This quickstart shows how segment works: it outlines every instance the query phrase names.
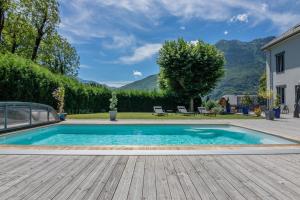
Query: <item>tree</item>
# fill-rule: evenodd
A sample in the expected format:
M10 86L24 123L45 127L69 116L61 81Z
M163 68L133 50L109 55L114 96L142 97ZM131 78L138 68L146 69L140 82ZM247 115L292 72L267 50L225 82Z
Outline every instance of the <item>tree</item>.
M46 66L52 71L56 73L59 73L64 75L77 76L78 69L80 64L80 59L77 53L75 48L64 38L59 35L59 34L55 32L50 36L49 36L42 42L41 47L38 58L38 60L42 65Z
M262 93L266 92L267 88L267 82L266 78L267 80L266 73L265 71L260 78L259 83L259 89L258 93Z
M31 48L33 42L32 39L33 31L33 27L28 22L26 18L26 13L24 8L20 2L14 1L16 2L12 3L10 8L7 13L7 18L5 27L3 31L4 40L5 42L4 47L7 51L12 53L16 53L23 56L24 57L28 57L29 53L29 49Z
M32 60L36 60L36 59L38 55L38 51L41 43L45 36L46 35L51 35L53 31L54 31L60 20L59 13L59 6L57 0L34 0L36 1L28 0L22 0L22 1L27 9L28 16L31 24L32 24L35 29L35 40L32 52L31 59Z
M199 40L196 44L183 41L185 40L181 38L176 41L166 41L165 43L159 52L159 56L157 62L160 67L159 80L161 89L174 93L183 98L188 98L190 103L190 110L194 111L194 99L200 96L202 97L208 94L216 85L218 81L224 74L224 69L225 59L223 54L214 46L205 43Z
M2 41L2 32L4 28L6 13L9 8L10 0L1 0L0 3L0 41Z

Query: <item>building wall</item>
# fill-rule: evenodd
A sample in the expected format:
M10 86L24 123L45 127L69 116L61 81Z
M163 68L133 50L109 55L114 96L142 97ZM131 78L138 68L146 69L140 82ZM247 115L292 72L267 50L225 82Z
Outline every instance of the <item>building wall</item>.
M267 59L266 63L267 69L267 88L274 90L274 99L276 96L276 86L286 86L285 93L286 104L289 108L291 113L294 111L295 95L295 86L299 83L300 79L300 33L288 39L273 46L270 50L266 52L267 54ZM276 54L283 52L285 52L285 71L282 73L276 73Z

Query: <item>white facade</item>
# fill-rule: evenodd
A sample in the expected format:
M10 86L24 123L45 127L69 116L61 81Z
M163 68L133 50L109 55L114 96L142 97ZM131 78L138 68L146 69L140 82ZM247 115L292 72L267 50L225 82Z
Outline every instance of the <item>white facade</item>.
M300 78L300 32L293 30L292 34L288 34L291 30L286 33L287 34L282 36L281 35L282 39L275 39L275 41L272 45L272 41L263 48L266 53L266 60L267 82L267 86L268 90L274 91L274 97L273 102L276 97L278 88L284 88L284 104L288 106L290 112L294 112L295 96L295 86L299 84ZM276 56L282 53L284 56L284 69L282 72L278 72L278 59L276 63Z

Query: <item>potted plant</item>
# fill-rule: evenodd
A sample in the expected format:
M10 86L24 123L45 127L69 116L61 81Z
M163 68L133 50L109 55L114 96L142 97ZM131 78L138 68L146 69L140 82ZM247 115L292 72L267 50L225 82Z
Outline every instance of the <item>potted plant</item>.
M57 108L59 119L63 121L66 119L67 113L64 113L64 105L65 91L64 87L59 87L53 91L52 95L55 99L57 102Z
M270 104L272 103L270 103L273 96L273 91L271 90L267 90L269 91L264 91L259 93L259 96L264 99L267 100L267 110L265 112L265 116L267 120L274 120L275 116L275 112L270 108Z
M242 104L243 106L242 111L244 115L248 115L249 113L249 109L251 108L249 108L252 103L252 100L249 95L244 95L246 96L242 97Z
M275 100L274 103L273 109L275 116L275 118L280 118L281 109L280 106L281 105L280 100L280 96L277 95Z
M255 115L258 117L260 117L262 112L261 108L259 107L261 106L256 106L254 110Z
M111 121L115 121L116 120L117 112L117 106L118 100L115 92L112 92L112 96L110 100L110 107L109 105L110 111L109 110L110 119Z

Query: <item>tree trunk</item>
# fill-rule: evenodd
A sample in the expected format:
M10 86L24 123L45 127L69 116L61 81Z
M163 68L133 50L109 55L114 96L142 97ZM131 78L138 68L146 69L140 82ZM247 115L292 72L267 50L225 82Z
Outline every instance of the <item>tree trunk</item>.
M31 60L34 61L36 60L38 51L39 49L40 44L45 33L44 30L45 24L46 26L47 18L48 14L46 13L44 17L41 25L38 29L38 33L36 38L35 43L32 54Z
M2 41L2 33L4 26L5 17L4 10L1 6L0 8L0 41Z
M41 34L39 33L35 41L35 45L34 46L32 55L31 60L34 61L35 61L37 57L37 53L42 39L43 34Z
M11 52L13 55L16 51L17 47L16 37L16 35L14 32L13 36L13 40L12 45Z
M190 112L194 112L194 98L190 98Z

